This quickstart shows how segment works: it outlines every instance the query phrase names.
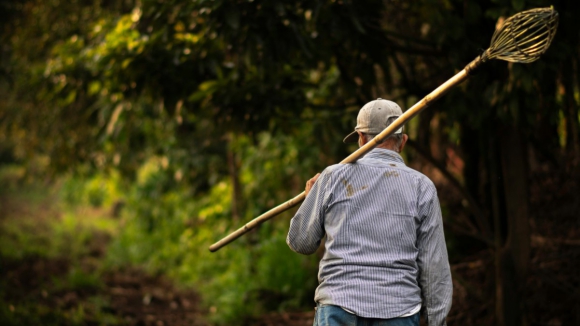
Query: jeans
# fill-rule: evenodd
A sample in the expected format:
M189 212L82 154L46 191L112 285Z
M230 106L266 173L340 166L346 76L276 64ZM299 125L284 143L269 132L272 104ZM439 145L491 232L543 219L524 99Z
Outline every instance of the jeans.
M318 305L314 319L314 323L313 326L419 326L420 313L407 317L403 317L388 319L364 318L347 312L338 306L330 305Z

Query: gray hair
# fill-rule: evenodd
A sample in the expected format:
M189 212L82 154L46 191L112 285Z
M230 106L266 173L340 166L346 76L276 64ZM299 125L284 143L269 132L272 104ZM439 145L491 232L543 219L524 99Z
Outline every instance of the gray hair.
M378 144L381 144L388 140L392 140L394 142L395 148L399 148L401 146L403 138L403 133L398 133L400 134L393 134L379 142ZM363 138L364 136L367 143L368 142L375 138L378 134L363 134ZM390 117L387 121L387 126L388 126L398 118L399 117Z

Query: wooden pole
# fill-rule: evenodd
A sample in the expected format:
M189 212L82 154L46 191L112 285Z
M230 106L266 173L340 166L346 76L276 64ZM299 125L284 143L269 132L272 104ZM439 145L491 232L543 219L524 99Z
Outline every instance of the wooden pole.
M295 197L257 217L246 224L242 227L230 234L214 244L209 247L209 249L212 253L216 251L248 232L262 223L287 210L297 205L302 202L305 198L305 191Z
M366 154L401 127L408 121L423 110L453 87L462 82L469 77L469 71L474 69L482 63L480 59L476 58L472 63L433 91L405 112L373 139L340 162L342 164L353 163ZM305 194L303 191L301 194L257 217L240 228L209 247L210 252L214 252L235 240L255 227L281 213L301 203L305 198Z
M372 140L340 162L342 164L354 162L363 156L396 131L405 123L443 95L450 89L468 78L470 74L486 61L495 58L511 62L528 63L537 60L549 47L555 35L558 24L558 13L552 7L548 8L537 8L518 13L508 18L498 30L493 35L490 47L458 73L425 97L408 110ZM210 246L210 251L214 252L236 239L258 225L280 213L296 205L305 199L304 192L299 195L252 220L244 226L216 243ZM520 36L519 38L514 37L514 33Z

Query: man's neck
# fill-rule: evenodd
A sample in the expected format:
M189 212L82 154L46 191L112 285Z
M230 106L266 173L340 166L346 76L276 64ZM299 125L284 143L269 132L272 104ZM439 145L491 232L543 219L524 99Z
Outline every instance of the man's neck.
M394 148L395 147L387 144L380 144L375 147L377 148L386 149L397 152L398 154L398 150Z

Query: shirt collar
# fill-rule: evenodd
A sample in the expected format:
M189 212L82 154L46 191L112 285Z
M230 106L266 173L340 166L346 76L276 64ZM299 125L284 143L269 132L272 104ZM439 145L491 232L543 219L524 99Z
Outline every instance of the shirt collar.
M381 148L375 148L372 150L363 157L366 158L379 159L384 160L393 161L404 164L406 163L404 161L400 154L392 150Z

